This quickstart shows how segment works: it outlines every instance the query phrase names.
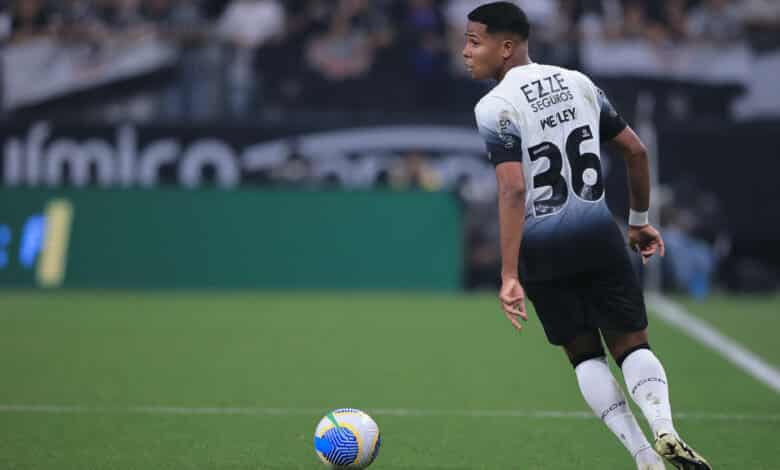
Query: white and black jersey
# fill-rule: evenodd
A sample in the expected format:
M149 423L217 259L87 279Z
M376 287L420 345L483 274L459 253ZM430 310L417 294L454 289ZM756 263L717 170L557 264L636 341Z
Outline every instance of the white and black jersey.
M558 67L532 63L512 68L496 86L477 103L475 110L479 131L486 143L490 160L496 165L509 161L522 162L525 176L526 196L526 217L520 263L521 275L524 280L554 279L606 265L612 256L626 256L623 238L606 205L600 150L600 143L613 138L628 126L600 90L582 73Z

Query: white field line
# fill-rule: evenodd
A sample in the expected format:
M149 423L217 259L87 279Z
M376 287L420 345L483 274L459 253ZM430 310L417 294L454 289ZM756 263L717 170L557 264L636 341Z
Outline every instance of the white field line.
M726 336L706 322L694 316L681 306L663 296L655 294L647 294L648 305L653 312L667 323L681 330L686 334L719 354L727 360L748 374L769 387L776 392L780 394L780 371L758 356Z
M191 407L169 406L107 406L61 405L0 404L0 413L80 414L123 414L176 415L193 416L204 415L227 416L315 416L323 415L330 410L318 408L274 408L252 407ZM449 410L392 408L394 409L366 409L370 414L376 416L405 417L513 418L525 418L587 420L596 418L591 412L579 411L521 410ZM780 414L711 413L705 412L675 412L675 419L715 421L735 421L780 422Z

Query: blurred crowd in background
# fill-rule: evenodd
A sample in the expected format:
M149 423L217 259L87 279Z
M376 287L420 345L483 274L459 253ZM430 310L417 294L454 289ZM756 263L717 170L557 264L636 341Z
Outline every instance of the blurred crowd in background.
M465 74L461 56L467 13L484 1L480 0L0 0L0 35L5 41L3 117L12 119L27 108L42 110L48 115L104 123L258 123L276 116L315 112L318 125L337 112L411 116L436 114L439 121L471 125L471 109L488 84L472 82ZM598 78L630 121L641 125L643 93L638 84L649 89L655 102L655 113L646 118L660 120L730 121L739 115L732 107L736 95L747 95L744 114L780 113L780 93L767 77L780 70L780 0L518 0L532 23L531 54L534 61L581 69ZM365 188L367 183L345 175L358 170L371 173L369 185L397 190L456 191L466 206L468 287L494 286L499 259L494 177L489 163L461 155L437 155L424 149L405 151L390 158L352 155L335 163L299 153L292 147L286 158L264 176L262 184L314 188ZM658 201L670 249L678 254L667 261L668 283L697 297L706 295L715 272L730 251L728 225L717 197L704 189L691 196L692 181L671 181ZM64 109L47 105L47 100L149 72L153 73L151 81L111 86L84 98L75 114L71 102ZM336 167L341 161L348 170L328 171L321 166ZM647 77L660 79L661 83L644 83Z
M81 46L81 53L95 55L121 37L128 41L153 34L179 48L180 79L160 96L154 114L177 119L211 119L225 116L242 118L254 116L258 108L289 107L299 108L411 110L462 111L480 91L466 79L461 56L467 12L484 2L480 0L17 0L6 2L6 27L12 44L46 36ZM728 46L744 41L757 52L780 48L780 2L769 0L526 0L519 2L528 14L533 26L531 51L535 61L578 68L582 66L582 41L634 42L634 48L651 45L661 54L685 44Z

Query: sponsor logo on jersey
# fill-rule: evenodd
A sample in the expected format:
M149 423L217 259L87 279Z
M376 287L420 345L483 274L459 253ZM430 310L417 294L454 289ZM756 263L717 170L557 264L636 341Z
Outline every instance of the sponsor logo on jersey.
M505 149L509 150L513 149L516 143L516 138L509 133L510 127L512 126L510 118L510 112L505 110L501 112L499 116L499 120L497 132L499 137L503 143Z
M559 72L537 80L534 80L521 86L522 91L533 112L539 112L556 104L575 99L568 86L565 84L565 80Z

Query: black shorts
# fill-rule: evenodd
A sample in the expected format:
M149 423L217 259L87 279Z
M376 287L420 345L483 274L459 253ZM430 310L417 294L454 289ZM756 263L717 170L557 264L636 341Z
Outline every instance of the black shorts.
M555 345L565 345L577 336L594 330L628 332L638 331L647 327L647 318L642 289L627 256L606 267L586 271L558 279L526 282L523 286L542 323L549 342Z

